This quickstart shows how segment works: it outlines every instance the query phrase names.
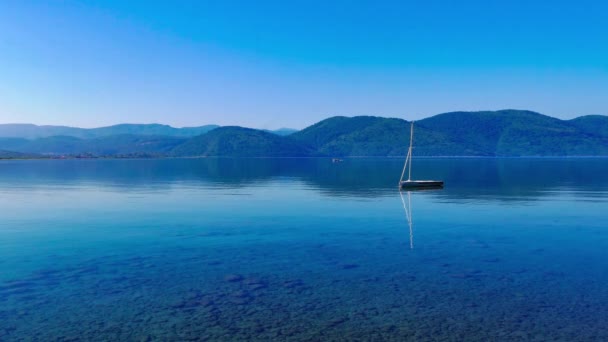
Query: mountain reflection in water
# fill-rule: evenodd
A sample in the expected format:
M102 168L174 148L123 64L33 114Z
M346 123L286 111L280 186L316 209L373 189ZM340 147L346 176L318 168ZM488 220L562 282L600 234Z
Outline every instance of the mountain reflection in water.
M202 185L229 188L253 187L284 179L299 181L327 196L342 196L365 197L391 196L396 186L402 162L399 158L350 158L341 163L332 163L330 158L203 158L199 159L101 160L55 160L1 161L0 166L0 185L4 188L18 187L21 182L35 182L43 186L68 186L72 184L93 183L97 186L120 189L126 191L160 191L176 186L195 186ZM604 197L608 188L608 159L602 158L418 158L413 173L431 179L444 179L446 183L445 190L432 195L446 201L533 201L545 196L550 196L553 191L589 191L590 195Z

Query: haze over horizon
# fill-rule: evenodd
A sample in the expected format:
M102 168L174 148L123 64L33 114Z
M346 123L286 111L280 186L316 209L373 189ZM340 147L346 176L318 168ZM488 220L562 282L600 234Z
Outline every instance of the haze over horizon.
M0 123L27 123L91 128L123 123L159 123L179 127L215 124L270 129L285 127L300 129L330 116L374 115L412 120L457 110L528 109L565 120L587 114L607 114L605 96L608 92L608 23L604 20L608 4L601 1L546 1L491 4L481 1L381 2L318 2L286 3L275 1L254 2L135 2L93 1L5 1L0 6Z

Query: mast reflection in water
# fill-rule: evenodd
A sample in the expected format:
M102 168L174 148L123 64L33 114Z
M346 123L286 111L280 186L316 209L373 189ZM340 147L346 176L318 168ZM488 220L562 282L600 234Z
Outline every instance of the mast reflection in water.
M409 241L410 249L414 249L413 234L413 224L412 209L411 202L412 192L423 191L435 191L444 189L440 186L435 187L423 188L416 189L412 189L407 191L399 191L401 200L403 206L409 229ZM404 192L407 193L407 201L404 196Z

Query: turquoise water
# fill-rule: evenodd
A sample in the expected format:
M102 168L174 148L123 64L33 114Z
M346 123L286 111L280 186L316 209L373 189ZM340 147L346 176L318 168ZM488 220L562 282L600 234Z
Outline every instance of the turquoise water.
M111 341L227 340L504 341L607 341L608 331L608 159L419 159L414 162L414 176L446 180L445 190L402 193L395 189L402 166L401 159L349 159L335 165L326 159L172 159L163 160L100 160L0 161L0 341L96 340Z

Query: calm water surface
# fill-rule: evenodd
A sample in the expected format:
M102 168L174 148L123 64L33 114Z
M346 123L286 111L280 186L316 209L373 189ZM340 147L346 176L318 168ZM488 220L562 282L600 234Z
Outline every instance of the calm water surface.
M223 340L508 341L608 341L608 159L421 159L414 162L414 175L446 180L445 190L401 193L396 188L403 161L398 159L348 159L336 165L325 159L180 159L166 160L0 161L0 341L39 340L123 340L128 341Z

